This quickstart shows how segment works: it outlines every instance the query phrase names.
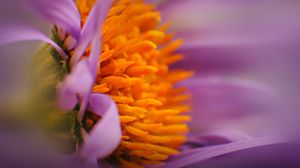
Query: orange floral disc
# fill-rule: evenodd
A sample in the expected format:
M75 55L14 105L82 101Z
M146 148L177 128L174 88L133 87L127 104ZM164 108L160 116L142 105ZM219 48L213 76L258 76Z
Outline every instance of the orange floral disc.
M93 92L107 94L115 101L118 107L122 129L122 141L118 148L112 156L125 167L138 167L144 164L152 164L159 163L167 159L171 155L175 155L180 152L175 149L185 142L188 129L186 122L190 121L190 117L184 113L190 110L186 102L189 98L185 88L180 88L173 86L178 82L191 76L193 72L182 70L170 70L170 65L182 59L183 55L174 53L182 43L181 39L173 40L173 34L167 32L168 25L160 25L161 19L160 12L156 10L155 5L151 4L147 4L142 0L115 0L103 25L102 32L102 49L101 58L99 61L99 69L96 82L93 88ZM84 24L94 2L86 0L78 0L77 4L82 17L82 24ZM95 122L91 121L87 122L91 127Z

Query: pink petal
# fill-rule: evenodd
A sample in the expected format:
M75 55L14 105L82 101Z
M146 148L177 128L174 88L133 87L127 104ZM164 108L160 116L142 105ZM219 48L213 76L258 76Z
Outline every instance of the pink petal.
M89 135L86 139L80 151L80 156L86 159L93 160L103 158L111 154L114 150L119 144L121 140L121 131L118 111L116 105L113 100L107 96L102 94L91 94L89 98L89 111L101 116L101 118L91 131Z
M89 56L86 60L80 61L78 65L74 67L73 68L71 74L67 76L65 80L64 80L59 92L59 107L66 110L68 109L72 109L77 103L79 101L78 98L79 96L81 99L81 103L78 119L81 120L83 116L85 109L86 111L88 97L92 89L93 84L94 84L97 71L98 67L98 61L100 54L101 44L100 39L100 35L95 35L95 36L92 42L92 48L91 52Z
M270 168L299 167L299 144L285 143L280 144L276 144L265 146L256 147L235 152L217 157L201 162L190 165L187 167L214 168Z
M185 55L185 59L179 62L179 68L189 68L202 73L219 73L232 74L249 72L257 76L268 71L277 70L279 65L271 66L271 65L279 62L276 60L284 60L291 55L298 55L297 47L290 47L299 43L298 32L300 26L299 22L294 22L299 14L299 3L278 1L274 2L270 0L264 1L255 1L233 0L228 1L216 0L166 0L164 4L159 7L164 19L168 22L173 22L172 28L178 37L183 38L184 43L179 51ZM266 74L266 78L271 75Z
M76 5L73 0L50 0L52 1L46 0L19 0L22 2L27 6L34 12L46 19L53 24L54 24L62 28L67 32L72 33L73 37L79 40L81 27L80 22L81 21L79 12Z
M100 27L106 16L107 11L111 1L106 1L106 3L99 3L103 1L97 1L90 14L87 22L83 30L81 40L79 44L75 50L75 53L72 58L71 63L73 62L72 68L73 69L77 69L77 62L87 48L89 43L93 46L90 54L86 61L85 59L86 64L84 70L89 75L88 80L86 84L79 85L75 83L71 84L79 88L77 89L72 89L73 95L66 92L61 93L62 97L59 101L62 108L67 109L74 106L78 101L74 101L76 96L80 96L81 100L81 105L78 117L79 120L81 120L83 116L88 103L87 100L92 88L92 84L94 84L95 79L98 68L98 62L101 50L101 46ZM70 96L70 101L65 103L63 102L65 96ZM75 74L73 78L79 78L81 77ZM80 88L81 92L79 94L78 92ZM79 61L79 63L83 61ZM71 86L70 85L65 87Z
M1 26L0 29L0 39L0 45L3 45L17 42L28 41L36 41L36 40L45 42L53 46L60 54L62 56L65 58L67 58L68 57L61 47L60 47L48 37L36 29L32 27L23 25L7 25L5 26Z
M260 83L251 81L236 79L229 79L217 77L203 78L197 77L192 79L182 82L181 86L184 86L188 88L192 97L191 106L192 104L192 113L191 113L193 120L192 125L195 129L199 128L204 129L210 128L209 129L220 126L220 124L247 116L255 114L262 114L276 110L277 98L275 92L267 85Z
M188 150L199 147L204 147L216 145L225 144L240 141L252 139L254 138L242 132L230 130L222 130L218 131L205 132L197 134L198 133L193 132L189 135L187 140L185 144L181 147L182 151Z
M65 110L68 110L73 109L78 102L78 96L81 95L79 96L87 95L91 90L91 88L94 82L94 80L89 68L88 62L85 59L84 61L80 61L79 63L73 71L67 76L65 78L59 88L58 97L58 103L59 107Z
M100 34L101 26L107 15L109 8L111 4L111 0L97 0L89 15L86 23L81 33L81 38L76 49L71 61L72 65L78 64L77 63L85 51L88 46L94 38L96 34Z
M168 161L165 165L159 166L162 167L167 167L178 168L186 166L203 161L209 159L219 156L242 150L248 149L256 147L270 145L275 144L284 143L287 141L281 138L274 138L266 137L264 138L260 138L241 141L239 141L223 145L213 146L209 147L205 147L192 150L185 152L179 155L174 157Z
M90 56L88 57L88 61L91 73L92 73L94 78L96 77L99 66L100 55L101 51L101 39L100 35L95 35L95 36L91 44L92 44L92 48Z
M99 62L101 46L100 35L95 35L95 36L92 42L92 49L90 55L87 59L87 61L90 73L92 76L93 80L93 84L94 84L99 66ZM88 92L82 94L82 99L78 116L79 121L81 121L83 117L85 111L88 104L88 98L90 93L92 89L92 86L89 86L91 87L87 90Z

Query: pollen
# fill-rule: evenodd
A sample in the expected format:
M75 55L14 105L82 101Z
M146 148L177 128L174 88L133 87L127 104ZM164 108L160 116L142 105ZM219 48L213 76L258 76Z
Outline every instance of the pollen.
M102 51L99 63L99 70L97 74L97 78L93 88L93 92L98 93L107 94L114 100L118 107L122 131L122 141L117 150L112 154L123 167L140 167L146 164L155 164L160 163L166 160L172 155L178 155L178 147L186 141L186 134L189 130L186 124L191 119L187 113L189 109L187 102L190 98L185 88L179 88L174 85L179 82L188 78L192 75L192 72L178 69L174 70L170 68L170 65L182 59L184 56L175 52L183 42L181 39L174 39L174 34L168 31L169 24L161 24L161 17L160 13L153 4L148 4L141 0L114 0L111 8L101 30L102 40ZM82 16L82 24L84 24L94 2L87 0L78 0L77 4ZM95 123L88 120L88 124Z

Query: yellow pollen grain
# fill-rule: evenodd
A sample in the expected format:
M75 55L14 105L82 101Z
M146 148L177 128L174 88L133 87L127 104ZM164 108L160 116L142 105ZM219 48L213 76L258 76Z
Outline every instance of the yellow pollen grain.
M143 42L138 42L134 44L128 46L127 49L128 51L132 52L136 52L143 53L148 52L157 48L156 44L150 41L141 41Z
M147 99L136 100L135 102L131 103L136 106L145 107L157 107L162 106L162 103L158 100L150 98L145 98Z
M131 126L127 126L126 129L128 132L134 135L139 136L144 136L150 134L148 132L144 131L141 130Z
M163 124L161 123L156 123L152 124L154 123L148 124L150 123L146 124L148 123L134 122L136 123L132 123L133 126L140 129L148 131L150 131L159 127L163 126Z
M173 123L173 124L186 122L191 121L191 117L186 115L183 115L179 116L168 116L164 119L166 120L165 122L169 123Z
M111 90L108 85L107 83L102 83L104 84L95 85L93 88L93 92L104 93L105 93Z
M126 104L134 102L134 99L130 97L122 96L111 96L112 99L117 103L125 103Z
M144 108L132 106L130 106L126 104L118 104L118 108L120 113L127 114L146 114L148 111Z
M185 105L178 105L180 106L176 106L168 107L171 109L178 110L183 113L186 112L190 111L190 107Z
M151 133L160 135L171 134L176 134L181 133L188 132L188 129L186 125L184 124L177 124L179 125L175 125L165 126L159 127L156 129L154 129L150 130Z
M137 65L139 66L134 66L127 68L126 73L131 76L137 76L146 75L155 74L158 70L158 68L154 66L144 65Z
M170 68L171 65L183 59L183 55L175 52L183 42L181 39L174 39L175 34L168 31L171 24L161 24L161 14L156 8L154 4L148 4L143 0L113 0L113 3L104 22L101 30L102 40L102 50L99 62L99 69L95 83L92 92L97 93L106 94L112 98L117 105L122 129L122 141L118 148L113 155L123 167L131 167L136 168L143 167L142 164L157 164L164 161L173 155L177 155L179 152L177 148L186 141L186 134L189 130L186 123L192 119L185 113L191 110L186 102L191 98L184 87L176 87L175 84L190 77L194 73L180 69L175 70ZM81 24L84 25L95 0L76 0L82 19ZM88 125L95 124L89 121ZM86 53L90 53L90 48Z
M126 147L130 149L137 150L154 151L158 152L159 153L166 154L170 155L179 154L179 151L176 150L168 147L157 145L147 143L143 143L135 142L136 143L126 141L122 141L122 143L121 144Z
M104 51L102 54L101 60L100 61L102 62L108 59L114 55L115 51L113 50L106 49L109 50L109 51ZM103 49L105 50L105 48Z
M151 135L146 135L142 137L140 137L136 138L143 142L151 143L156 144L169 142L171 141L171 137L167 136L163 136Z
M158 117L162 117L176 115L180 113L180 112L179 110L171 109L165 109L163 110L157 110L153 111L151 115Z
M131 116L120 116L120 119L121 123L126 123L131 122L137 119L137 117Z

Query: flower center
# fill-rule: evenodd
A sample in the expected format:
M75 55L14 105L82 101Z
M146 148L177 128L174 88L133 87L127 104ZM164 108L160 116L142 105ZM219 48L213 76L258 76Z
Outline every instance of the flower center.
M173 34L167 32L168 26L166 25L159 26L161 19L160 14L152 4L147 4L142 0L115 0L103 25L102 34L102 50L98 73L96 82L93 88L93 92L107 94L115 101L118 107L122 129L122 141L114 155L125 167L136 166L140 164L154 164L166 160L170 155L179 154L176 148L185 142L188 129L186 122L190 120L189 116L184 114L190 109L185 103L189 97L184 88L180 88L173 86L178 82L191 76L191 72L183 70L171 70L170 65L182 59L183 55L174 53L181 44L182 40L173 40ZM84 24L87 15L91 8L92 2L85 0L80 0L77 2Z

